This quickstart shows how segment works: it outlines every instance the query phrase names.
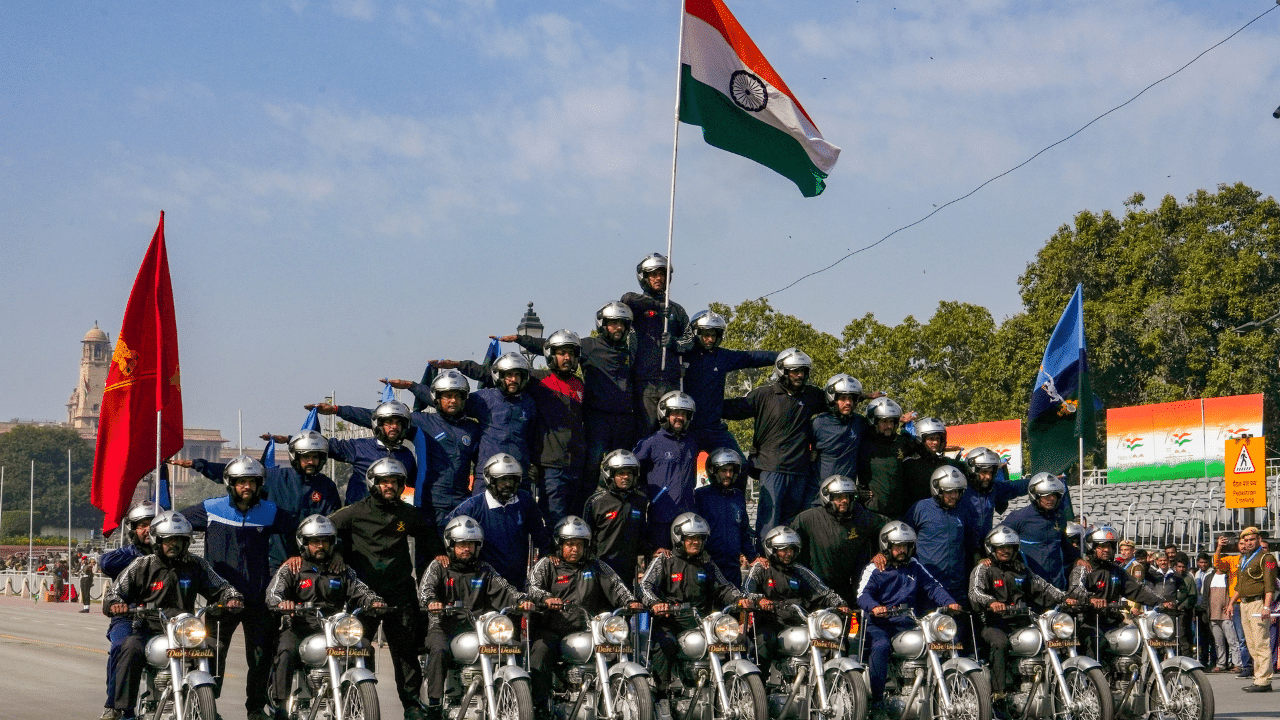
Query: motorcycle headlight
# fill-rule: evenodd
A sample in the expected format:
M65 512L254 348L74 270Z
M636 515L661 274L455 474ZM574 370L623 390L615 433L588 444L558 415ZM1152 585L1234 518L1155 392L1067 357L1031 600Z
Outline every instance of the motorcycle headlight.
M1173 637L1175 633L1175 623L1172 617L1166 614L1160 613L1156 613L1152 619L1152 628L1157 638L1163 640L1167 640Z
M202 619L194 616L189 616L175 622L174 632L177 643L181 648L194 648L200 646L207 637L207 631Z
M511 619L502 615L496 615L488 620L484 626L485 635L494 642L500 644L510 644L514 636L514 625Z
M601 627L602 634L606 642L610 644L623 644L627 639L629 635L629 624L621 617L614 615L605 620Z
M844 629L843 619L835 613L824 611L817 615L814 621L814 626L820 638L832 641L840 639Z
M737 640L740 635L740 626L736 619L726 614L718 614L713 621L713 631L718 642L723 643L731 643Z
M363 639L363 624L355 617L350 615L346 615L335 622L334 633L335 637L340 644L347 647L355 646Z
M1073 617L1064 613L1055 613L1050 620L1050 628L1054 636L1059 639L1066 640L1072 638L1075 633L1075 622Z
M944 642L951 642L956 636L958 632L958 627L956 622L951 616L938 614L930 621L931 629L931 635L939 641Z

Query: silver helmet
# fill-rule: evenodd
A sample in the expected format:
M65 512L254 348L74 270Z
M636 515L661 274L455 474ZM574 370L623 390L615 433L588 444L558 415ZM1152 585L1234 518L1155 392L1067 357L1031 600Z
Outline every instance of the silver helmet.
M692 319L690 325L693 334L697 335L704 332L714 332L716 339L714 345L718 345L723 338L727 328L727 322L724 317L710 310L699 311Z
M794 547L798 555L802 546L802 539L798 532L788 526L780 525L773 528L766 533L761 543L768 560L772 562L777 560L776 555L777 551L788 546Z
M574 515L568 515L558 522L553 529L552 536L557 547L569 539L584 539L589 547L593 538L592 530L582 518Z
M685 512L676 517L670 528L670 536L673 546L679 547L685 538L689 536L701 536L708 537L711 533L711 527L704 518L694 512Z
M994 451L984 447L980 447L966 453L964 461L971 471L975 473L982 469L991 469L994 473L1003 463L1003 458Z
M1119 535L1114 528L1108 525L1102 525L1087 531L1085 538L1087 548L1091 551L1095 549L1098 545L1109 543L1115 545L1119 543Z
M328 538L336 543L337 533L336 527L329 518L320 514L314 514L305 518L298 526L295 537L300 551L305 553L307 540L315 538Z
M523 378L520 383L517 392L523 389L530 377L532 368L528 359L521 353L513 351L502 355L495 360L489 371L494 384L505 391L501 378L502 374L509 371L518 371L522 373Z
M291 459L296 460L306 453L319 453L327 456L329 448L328 440L319 432L312 430L306 430L295 435L287 442Z
M722 447L713 450L708 455L704 465L705 474L710 483L717 475L719 469L727 465L736 465L740 473L743 463L743 458L735 449L726 447Z
M856 398L862 395L864 389L862 383L857 379L845 373L839 373L829 378L824 387L824 391L828 405L834 407L838 395L852 395Z
M136 537L134 534L138 524L145 520L153 520L157 514L157 507L152 501L146 500L135 504L129 510L123 520L124 529L129 535L131 541L136 541Z
M777 356L774 365L777 370L784 373L788 370L801 368L812 369L813 361L811 357L801 350L794 347L782 350Z
M999 547L1012 546L1016 548L1020 547L1020 538L1016 532L1007 526L1003 525L999 525L989 532L984 539L984 546L988 556L994 557L996 551Z
M821 483L819 494L822 505L827 508L831 508L834 496L841 494L850 494L856 496L858 488L854 480L846 476L837 474L828 477Z
M1042 472L1034 475L1030 480L1028 486L1028 493L1033 503L1045 496L1052 494L1065 495L1066 488L1063 482L1056 476L1047 472Z
M940 419L933 417L926 417L915 421L915 431L917 436L922 439L929 435L942 434L944 445L946 440L947 427Z
M472 517L465 515L459 515L448 521L442 534L445 547L450 551L458 542L477 542L477 554L484 541L484 532L482 526Z
M666 393L660 399L657 406L658 416L663 427L669 429L667 422L668 414L675 410L685 410L689 415L687 423L691 423L696 410L696 404L692 397L681 391L675 390ZM686 424L686 431L689 425Z
M372 422L375 437L385 444L389 444L380 426L383 420L394 418L400 418L405 434L407 433L410 423L411 411L405 404L395 400L388 400L380 403L373 411ZM400 441L395 444L398 445Z
M552 356L555 349L562 347L573 347L576 357L580 358L581 354L581 341L578 335L572 331L567 329L562 329L554 332L547 340L544 346L544 354L549 364L552 362ZM573 368L576 369L576 362Z
M155 516L150 525L149 532L153 544L158 545L160 541L167 538L178 537L185 538L189 543L194 533L192 525L188 519L180 513L172 511L162 511Z
M897 419L901 417L903 413L901 406L890 398L883 396L872 400L868 405L867 410L867 417L874 422L880 419Z
M648 273L665 269L667 273L668 283L673 272L673 269L670 264L667 257L658 253L652 253L641 260L636 267L636 272L637 280L642 290L648 291L648 287L645 281L645 277Z
M499 477L513 476L520 480L523 476L523 469L519 462L511 455L506 453L499 453L492 456L485 462L482 471L486 484L493 484Z
M1072 521L1067 523L1064 530L1064 534L1074 543L1078 545L1084 536L1086 531L1085 527L1079 523Z
M596 314L596 318L595 322L597 331L603 334L605 322L612 320L623 320L629 329L634 321L634 316L630 307L623 303L618 301L611 301L599 309Z
M369 490L373 491L376 487L379 479L388 477L399 478L402 485L408 483L408 474L405 465L398 459L388 456L376 460L370 465L365 474L366 484Z
M608 453L601 463L600 480L605 487L612 489L614 486L613 479L616 472L623 469L632 469L632 483L627 489L633 488L638 482L640 471L640 464L633 452L623 449L617 449Z
M933 471L930 477L930 489L932 497L938 497L944 492L956 490L965 490L968 485L965 475L957 468L951 465L942 465Z
M239 455L225 466L223 473L223 481L228 489L233 488L236 479L246 477L256 478L260 490L265 480L265 469L261 462L247 455Z
M917 541L917 534L911 527L904 522L895 520L887 523L882 527L878 536L879 550L883 553L887 553L892 545L909 543L913 545L913 555L914 553L914 545Z
M438 411L442 413L439 401L440 395L446 392L459 392L462 396L462 402L464 406L469 396L470 385L467 379L457 369L446 369L439 372L431 383L433 403ZM464 412L460 408L459 413Z

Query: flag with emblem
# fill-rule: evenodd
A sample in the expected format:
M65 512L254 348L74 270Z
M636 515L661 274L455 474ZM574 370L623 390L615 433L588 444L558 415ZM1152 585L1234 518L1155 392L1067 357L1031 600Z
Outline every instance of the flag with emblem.
M171 457L183 448L183 419L175 311L164 234L163 212L133 286L112 357L101 404L91 491L91 503L104 512L103 535L111 534L126 513L139 480L156 468L157 423L160 419L159 446L161 458Z
M721 0L686 0L682 31L679 121L702 127L704 140L709 144L760 163L794 182L806 198L816 196L825 190L825 181L835 164L841 149L826 141L808 113Z
M1084 325L1082 285L1078 284L1048 341L1030 399L1027 428L1032 473L1044 472L1061 473L1076 461L1081 438L1084 452L1090 451L1095 443L1095 400L1091 390Z

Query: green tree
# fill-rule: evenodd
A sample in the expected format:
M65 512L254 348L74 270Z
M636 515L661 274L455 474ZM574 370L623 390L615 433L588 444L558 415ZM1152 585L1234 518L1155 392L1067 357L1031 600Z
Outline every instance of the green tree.
M94 448L73 429L21 425L0 436L0 466L5 467L4 506L6 518L13 511L26 511L29 507L31 462L35 462L35 509L37 514L50 524L66 523L68 509L68 450L71 450L71 521L75 527L100 527L103 514L89 503Z

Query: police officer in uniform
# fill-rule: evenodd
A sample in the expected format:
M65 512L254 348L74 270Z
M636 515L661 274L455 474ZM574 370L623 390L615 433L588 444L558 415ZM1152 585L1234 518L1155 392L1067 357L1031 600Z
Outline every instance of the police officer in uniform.
M1270 692L1273 667L1269 631L1273 619L1270 611L1275 595L1277 567L1275 557L1260 549L1260 531L1255 527L1247 527L1240 534L1240 560L1235 591L1227 608L1228 617L1238 609L1249 653L1254 660L1254 675L1252 684L1243 688L1245 692Z

